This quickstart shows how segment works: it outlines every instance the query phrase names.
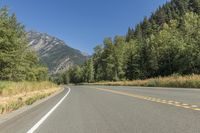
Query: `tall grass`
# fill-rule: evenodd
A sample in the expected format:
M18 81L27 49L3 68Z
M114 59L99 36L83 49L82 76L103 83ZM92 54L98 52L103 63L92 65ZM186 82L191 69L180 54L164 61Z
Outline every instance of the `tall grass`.
M47 81L39 82L18 82L4 81L0 81L0 96L10 96L19 94L24 93L26 93L34 91L39 91L48 89L53 88L58 86L53 83Z
M40 99L44 98L59 90L59 86L58 86L55 84L47 81L39 82L18 82L4 81L0 81L0 114L4 114L5 113L10 112L19 108L25 105L29 105Z
M105 85L122 86L137 86L154 87L172 87L189 88L200 88L200 75L189 75L185 76L174 75L167 77L162 77L154 78L143 80L123 81L111 82L103 82L91 83L94 85Z

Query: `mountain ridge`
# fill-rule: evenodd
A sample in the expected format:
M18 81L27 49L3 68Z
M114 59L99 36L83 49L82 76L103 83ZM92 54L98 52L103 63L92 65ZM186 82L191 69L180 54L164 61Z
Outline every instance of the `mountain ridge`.
M84 63L88 58L89 57L79 50L72 48L69 46L62 40L56 37L50 35L46 33L43 33L35 31L28 31L27 34L28 42L30 47L35 50L38 54L42 63L48 67L51 74L55 74L66 70L70 67L74 66L75 65L80 65Z

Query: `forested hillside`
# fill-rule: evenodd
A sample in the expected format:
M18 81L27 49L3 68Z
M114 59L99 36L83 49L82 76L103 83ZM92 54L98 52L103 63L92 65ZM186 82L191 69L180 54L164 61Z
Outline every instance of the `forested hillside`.
M164 24L166 23L169 24L171 20L177 20L179 23L179 28L181 29L182 26L184 26L184 21L182 17L187 13L190 12L196 13L196 14L200 15L200 1L198 0L171 0L171 1L160 7L153 13L152 14L149 18L145 17L143 21L137 25L136 26L135 28L129 28L126 36L126 40L129 41L132 39L136 39L140 41L145 40L145 39L150 37L152 34L156 34L162 29Z
M173 0L158 8L156 12L149 17L145 17L143 21L134 28L129 28L126 36L116 36L114 39L110 38L105 38L102 45L99 45L94 48L94 53L92 59L87 62L83 66L72 69L62 74L61 80L74 82L109 81L144 79L161 76L167 76L175 74L181 75L200 74L200 0Z

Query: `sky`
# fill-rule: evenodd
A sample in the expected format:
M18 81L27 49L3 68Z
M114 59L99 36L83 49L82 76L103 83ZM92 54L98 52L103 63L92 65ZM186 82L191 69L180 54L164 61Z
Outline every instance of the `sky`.
M159 6L164 4L168 0L0 0L0 7L7 5L12 13L16 13L19 22L26 26L26 30L32 30L48 34L56 37L66 42L69 46L80 50L89 54L93 54L93 49L97 44L102 44L104 37L113 37L116 35L124 35L127 33L128 27L135 27L135 25L142 21L145 16L150 16Z

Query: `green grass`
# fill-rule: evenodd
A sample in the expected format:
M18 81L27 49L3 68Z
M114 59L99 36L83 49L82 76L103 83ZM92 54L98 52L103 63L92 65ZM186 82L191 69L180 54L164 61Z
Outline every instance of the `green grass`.
M126 81L108 82L104 81L104 82L91 83L91 85L105 85L122 86L136 86L153 87L172 87L189 88L200 88L200 75L190 75L184 76L174 75L172 76L166 77L150 78L152 79L140 80Z

